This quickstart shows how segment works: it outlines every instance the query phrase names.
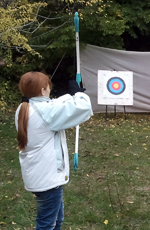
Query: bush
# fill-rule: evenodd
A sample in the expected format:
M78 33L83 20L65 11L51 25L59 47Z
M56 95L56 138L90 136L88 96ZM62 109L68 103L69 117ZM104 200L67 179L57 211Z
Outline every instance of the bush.
M20 97L21 97L19 89L17 84L12 82L9 80L0 79L0 118L2 118L7 114L12 112L18 105L20 101Z

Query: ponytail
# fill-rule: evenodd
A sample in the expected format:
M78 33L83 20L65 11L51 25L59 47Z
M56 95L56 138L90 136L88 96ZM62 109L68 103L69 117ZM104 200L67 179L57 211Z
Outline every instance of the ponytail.
M28 123L29 111L29 103L25 102L23 102L20 109L18 119L18 133L17 137L18 143L18 147L20 150L24 150L28 140L27 139L27 127Z

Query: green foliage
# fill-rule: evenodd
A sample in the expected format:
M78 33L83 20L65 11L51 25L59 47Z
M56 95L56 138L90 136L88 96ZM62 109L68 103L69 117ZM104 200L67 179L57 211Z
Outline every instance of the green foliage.
M133 0L130 4L127 2L124 4L122 4L122 10L123 16L127 19L128 29L129 30L127 30L130 35L135 38L138 38L138 36L136 33L137 28L141 34L142 35L149 35L150 33L149 27L150 25L150 2L146 1L139 1L135 3Z
M80 41L82 40L91 44L101 46L120 49L126 48L128 49L129 44L132 37L134 42L142 36L150 36L150 4L148 0L142 1L137 1L133 0L123 1L118 0L110 1L109 0L93 1L95 0L86 2L86 7L79 9L81 20L81 29L80 34L81 32L81 37ZM145 49L150 50L148 43L145 43ZM131 49L135 49L134 47Z
M5 8L1 7L0 12L1 19L0 38L0 55L5 61L6 65L2 69L3 76L10 77L12 79L20 77L24 72L32 70L40 70L48 71L51 75L64 53L66 52L65 58L74 56L75 42L74 15L75 11L78 11L80 20L80 44L87 44L87 43L99 46L118 49L150 50L150 45L149 41L150 35L150 3L148 0L140 1L130 0L126 1L116 0L92 0L86 1L82 0L76 1L71 0L54 1L47 1L47 4L43 4L39 2L23 0L21 1L16 0ZM134 46L135 42L142 38L143 42L139 48Z
M57 37L53 42L52 44L48 46L48 48L53 49L57 49L55 48L59 49L70 48L70 46L75 47L75 39L74 26L72 25L64 28L61 28L58 32L57 30ZM55 37L56 35L55 33L52 33L52 36Z
M122 48L123 46L123 42L121 36L124 32L127 27L128 27L126 24L126 20L123 16L121 10L121 6L114 1L108 1L88 1L84 9L80 9L80 29L81 27L80 34L80 41L87 42L91 44L105 47L118 48Z
M0 25L0 42L5 48L5 46L12 47L14 46L19 49L26 50L34 55L39 53L35 52L29 45L27 36L24 36L21 32L25 26L31 22L35 22L36 20L36 12L40 6L46 6L46 4L41 2L37 3L36 2L32 4L20 4L21 2L14 7L14 5L9 5L5 10L2 6L0 9L0 19L1 17Z
M110 34L112 34L121 35L124 31L126 27L126 21L122 16L121 11L121 7L120 5L115 3L112 1L105 1L107 2L101 1L94 1L93 3L89 4L87 2L87 7L86 5L85 9L81 10L81 17L84 24L85 21L85 28L94 30L101 31L103 36Z
M4 120L6 115L7 114L11 113L17 106L21 99L21 95L18 89L18 85L13 83L13 86L12 83L10 80L5 80L0 78L0 120Z

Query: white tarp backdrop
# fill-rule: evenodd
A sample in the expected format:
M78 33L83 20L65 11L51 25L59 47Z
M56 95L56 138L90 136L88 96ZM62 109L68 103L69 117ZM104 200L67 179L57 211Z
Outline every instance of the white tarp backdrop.
M97 86L98 82L98 70L102 70L129 71L133 72L133 105L129 106L126 106L126 112L150 112L150 52L136 52L119 50L104 48L99 47L91 45L87 45L85 49L80 51L80 61L81 73L83 85L86 89L86 93L90 96L94 113L101 113L106 112L106 105L98 105ZM117 112L123 112L124 110L123 106L118 105L116 108ZM114 107L115 106L111 105L107 107L108 112L114 112Z

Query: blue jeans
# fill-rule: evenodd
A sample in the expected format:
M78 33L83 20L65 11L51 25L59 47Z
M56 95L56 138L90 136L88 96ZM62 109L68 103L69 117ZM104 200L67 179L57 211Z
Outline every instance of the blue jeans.
M44 192L34 192L35 196L36 194L37 204L37 211L36 226L36 230L60 230L64 217L64 213L63 200L62 195L63 197L63 188L64 187L60 186Z

